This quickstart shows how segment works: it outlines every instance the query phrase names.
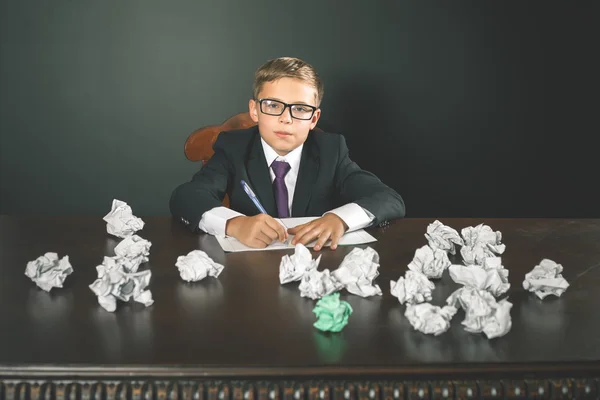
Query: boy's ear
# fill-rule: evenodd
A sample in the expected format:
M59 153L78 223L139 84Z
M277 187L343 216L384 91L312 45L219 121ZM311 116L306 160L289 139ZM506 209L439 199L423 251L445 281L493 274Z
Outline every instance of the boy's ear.
M254 99L250 99L249 102L249 113L251 118L254 122L258 123L258 116L257 103Z
M321 114L321 112L320 108L316 110L311 120L310 126L310 130L314 129L315 127L316 126Z

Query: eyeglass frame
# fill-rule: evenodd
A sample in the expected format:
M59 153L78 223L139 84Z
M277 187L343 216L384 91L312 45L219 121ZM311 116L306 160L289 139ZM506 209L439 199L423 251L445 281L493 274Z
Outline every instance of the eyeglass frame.
M255 99L259 104L259 108L261 112L266 115L277 116L282 116L286 109L290 110L289 111L291 118L304 121L312 119L315 113L319 108L308 104L300 103L295 103L289 104L282 101L270 98L263 98L259 99ZM280 114L271 114L267 113L262 110L262 103L267 100L277 102L285 105ZM311 116L305 119L301 118L297 118L292 115L291 106L302 106L311 108L312 110Z

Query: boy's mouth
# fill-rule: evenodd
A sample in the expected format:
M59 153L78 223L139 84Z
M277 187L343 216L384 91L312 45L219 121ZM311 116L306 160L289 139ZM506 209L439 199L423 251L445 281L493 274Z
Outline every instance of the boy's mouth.
M292 136L292 134L288 132L282 131L275 131L276 136L280 138L284 138Z

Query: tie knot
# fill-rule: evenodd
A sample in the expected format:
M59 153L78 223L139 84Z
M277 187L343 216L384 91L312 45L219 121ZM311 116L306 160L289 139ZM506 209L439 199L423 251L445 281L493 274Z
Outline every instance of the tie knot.
M273 169L276 179L281 179L285 177L285 176L289 171L291 167L287 162L281 161L273 161L271 167Z

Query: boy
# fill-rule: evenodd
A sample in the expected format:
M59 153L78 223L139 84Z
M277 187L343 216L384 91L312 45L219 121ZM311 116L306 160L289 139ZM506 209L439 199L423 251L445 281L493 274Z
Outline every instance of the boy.
M172 214L179 218L195 232L201 230L210 234L234 237L249 247L264 248L275 240L285 241L290 233L295 235L292 244L307 244L317 239L314 250L319 251L329 239L332 251L336 249L340 237L346 232L378 224L386 224L387 220L403 217L405 213L404 202L399 194L381 182L375 175L360 169L358 165L350 160L344 137L338 134L313 131L321 115L320 104L323 97L323 84L312 66L296 58L285 57L268 61L256 71L253 86L253 99L249 100L249 114L257 126L247 129L219 133L213 147L215 153L202 169L195 174L192 180L177 187L171 196L170 207ZM315 220L288 230L274 218L300 217L319 216ZM242 185L241 180L248 184L267 214L261 213ZM227 192L231 209L223 207L221 202Z

